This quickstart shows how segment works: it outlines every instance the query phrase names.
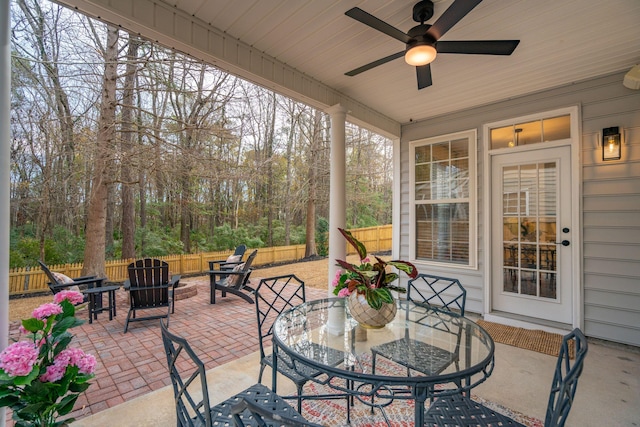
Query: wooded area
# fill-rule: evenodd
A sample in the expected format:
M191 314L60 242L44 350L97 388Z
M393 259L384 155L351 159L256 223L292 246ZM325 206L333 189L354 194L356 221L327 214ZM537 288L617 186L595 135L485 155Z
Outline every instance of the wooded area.
M244 243L251 247L305 244L307 257L326 250L329 185L329 117L325 113L228 74L192 58L48 2L33 0L15 0L12 5L11 181L11 267L34 265L37 258L52 264L84 262L83 273L104 274L105 259L111 259L223 250ZM391 223L392 141L351 124L347 129L347 227L364 227Z

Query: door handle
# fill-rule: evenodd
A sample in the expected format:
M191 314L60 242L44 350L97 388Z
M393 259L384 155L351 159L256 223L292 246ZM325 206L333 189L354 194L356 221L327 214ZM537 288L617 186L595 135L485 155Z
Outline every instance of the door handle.
M567 240L564 240L560 242L553 242L556 244L560 244L564 246L569 246L570 244L571 243Z

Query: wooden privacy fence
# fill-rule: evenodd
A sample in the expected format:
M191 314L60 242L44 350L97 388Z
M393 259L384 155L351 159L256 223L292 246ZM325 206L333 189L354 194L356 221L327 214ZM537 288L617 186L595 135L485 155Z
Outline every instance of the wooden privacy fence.
M218 251L212 252L154 257L169 263L170 274L196 275L209 269L208 261L226 259L234 251ZM48 279L39 267L12 268L9 273L9 294L13 295L33 293L48 291ZM258 248L258 253L252 265L256 266L299 261L305 257L305 245L294 245L265 248ZM385 225L351 230L352 234L363 243L371 253L387 251L391 250L392 240L392 225ZM105 272L109 282L122 282L128 278L127 266L136 259L106 261ZM73 278L80 276L83 266L82 262L73 264L55 265L49 266L52 271L59 272ZM347 254L354 254L355 250L347 244ZM247 252L253 251L248 248Z

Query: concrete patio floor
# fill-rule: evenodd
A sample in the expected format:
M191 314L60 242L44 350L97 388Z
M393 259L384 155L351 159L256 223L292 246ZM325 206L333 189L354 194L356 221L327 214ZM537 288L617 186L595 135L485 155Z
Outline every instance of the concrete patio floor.
M72 415L78 420L72 426L172 426L176 425L173 398L157 320L130 324L129 332L122 334L128 306L126 291L120 290L117 294L118 315L112 322L104 313L92 324L87 323L75 329L74 345L98 357L98 366L93 384L80 398ZM199 354L208 369L209 387L213 402L218 402L256 382L259 370L257 331L255 307L232 295L218 299L218 304L210 305L208 280L202 277L183 280L197 287L198 295L176 302L175 314L171 315L170 328L174 333L184 336ZM575 401L567 426L640 426L640 349L590 339L590 346ZM556 357L550 356L496 343L496 363L492 376L475 390L473 394L533 417L543 420ZM307 299L323 298L328 294L326 290L307 287ZM17 323L11 325L11 337L17 336ZM268 371L263 381L269 386L270 378ZM254 275L260 278L260 269ZM87 316L84 310L78 316ZM287 380L278 382L285 386Z
M635 351L591 342L583 374L580 380L574 404L565 426L640 426L640 355ZM492 375L485 383L474 389L473 394L543 421L546 408L551 378L555 364L555 357L496 343L496 367ZM176 425L175 408L173 402L173 389L169 386L72 423L72 427L127 426L169 427ZM217 403L253 384L258 380L259 354L255 352L208 371L207 378L212 402ZM290 392L293 388L284 386L291 383L284 379L278 381L280 394ZM262 383L271 384L268 370Z

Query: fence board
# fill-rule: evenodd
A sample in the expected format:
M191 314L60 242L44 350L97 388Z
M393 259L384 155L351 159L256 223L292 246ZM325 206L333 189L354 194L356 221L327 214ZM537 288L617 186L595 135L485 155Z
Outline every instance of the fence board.
M208 261L226 259L234 251L216 251L204 253L165 256L157 258L167 262L171 274L192 275L204 272L209 269ZM9 270L9 295L27 294L31 293L48 292L48 278L38 267L26 267ZM392 225L385 225L351 230L352 234L366 246L369 252L379 252L392 250ZM259 248L253 266L294 262L303 259L305 252L305 245L294 245L266 248ZM127 259L125 260L111 260L105 262L105 273L109 282L122 282L128 279L127 266L136 259ZM73 278L80 277L83 266L82 262L72 264L56 265L48 266L52 271L59 272ZM356 253L351 246L347 244L347 254ZM249 254L254 249L246 249Z

